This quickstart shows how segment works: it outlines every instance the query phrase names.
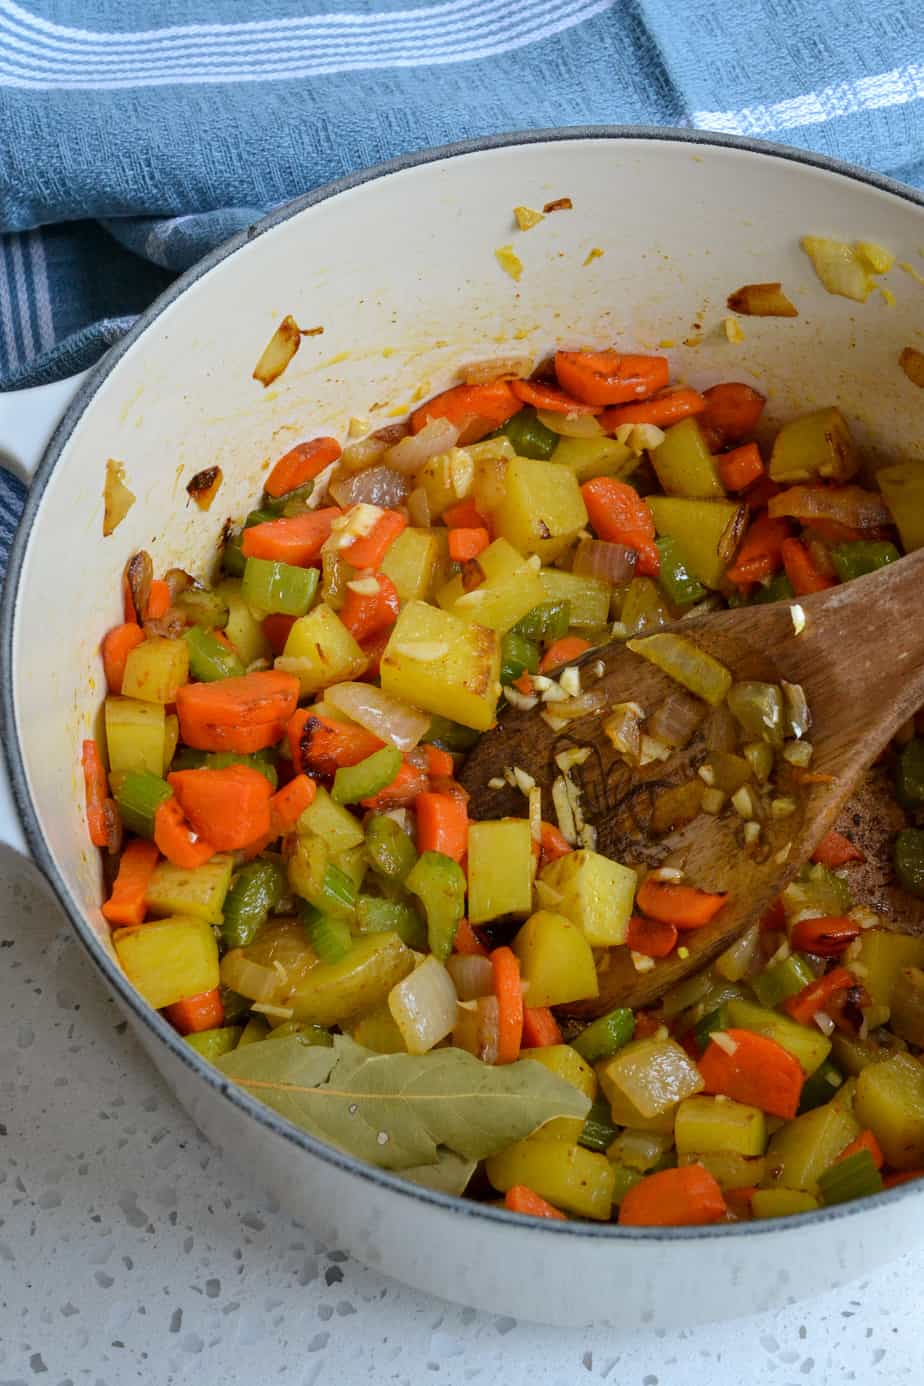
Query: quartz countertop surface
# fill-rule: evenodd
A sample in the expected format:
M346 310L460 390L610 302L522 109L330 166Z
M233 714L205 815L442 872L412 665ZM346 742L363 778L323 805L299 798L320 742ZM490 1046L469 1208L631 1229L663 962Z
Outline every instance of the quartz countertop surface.
M273 1206L199 1134L136 1044L56 906L15 870L0 871L0 1373L0 1386L106 1386L290 1382L294 1386L502 1383L506 1386L704 1386L740 1386L741 1381L789 1386L897 1386L924 1378L924 1250L860 1278L849 1288L771 1314L679 1332L550 1329L436 1301L366 1269Z

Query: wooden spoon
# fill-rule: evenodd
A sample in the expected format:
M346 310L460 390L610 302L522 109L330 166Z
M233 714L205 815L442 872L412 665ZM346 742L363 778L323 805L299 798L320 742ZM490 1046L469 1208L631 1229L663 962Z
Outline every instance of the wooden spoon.
M552 730L540 714L555 711L555 703L524 711L510 709L472 751L460 778L472 797L470 812L477 819L525 815L525 799L517 789L490 787L506 768L520 767L543 789L543 818L555 821L550 787L560 771L555 758L569 749L590 747L590 757L569 772L580 791L584 817L597 830L596 850L629 866L680 868L689 883L730 896L711 924L680 936L688 955L675 951L648 971L637 972L627 947L609 948L598 961L600 993L594 1000L562 1008L587 1018L620 1005L642 1007L715 957L763 915L831 827L854 786L895 732L924 703L924 623L917 609L924 591L923 550L877 572L799 601L806 623L797 635L793 602L754 606L688 618L671 627L724 664L737 680L787 681L803 687L813 718L807 738L815 749L808 773L784 766L778 775L778 794L795 798L797 808L788 818L765 818L758 845L744 847L742 818L729 806L719 815L700 814L680 829L660 834L652 831L652 814L659 795L694 778L708 755L711 718L707 716L688 744L665 761L630 769L612 746L600 726L613 704L634 701L650 716L679 685L621 642L591 651L578 661L584 690L605 693L604 709Z

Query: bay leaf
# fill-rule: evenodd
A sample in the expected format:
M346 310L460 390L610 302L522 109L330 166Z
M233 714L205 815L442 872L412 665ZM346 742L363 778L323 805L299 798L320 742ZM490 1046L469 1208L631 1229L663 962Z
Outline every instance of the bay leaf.
M437 1163L414 1166L397 1171L401 1177L437 1191L454 1195L461 1195L466 1188L477 1166L477 1161L467 1159L442 1146L438 1152Z
M443 1047L424 1055L378 1054L339 1034L330 1049L303 1046L296 1036L281 1040L266 1040L232 1051L217 1061L222 1072L307 1132L379 1167L397 1171L438 1163L440 1146L471 1162L480 1160L525 1137L555 1116L584 1117L590 1101L569 1083L537 1063L522 1060L509 1065L487 1066L463 1050Z

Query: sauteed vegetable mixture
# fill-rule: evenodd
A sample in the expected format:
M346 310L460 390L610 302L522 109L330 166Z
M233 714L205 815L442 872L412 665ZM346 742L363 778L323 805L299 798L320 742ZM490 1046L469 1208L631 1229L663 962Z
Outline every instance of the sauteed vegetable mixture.
M708 753L695 776L656 806L662 832L704 814L737 815L742 853L762 851L765 824L793 813L799 784L812 781L811 710L798 686L738 682L672 623L697 608L788 600L798 624L800 597L871 572L924 543L922 471L902 462L866 476L847 421L835 406L792 419L769 439L760 427L764 398L746 383L672 387L666 357L562 350L537 370L521 359L478 363L403 423L341 443L324 436L295 446L271 467L255 510L225 532L215 573L156 572L147 552L134 555L123 574L124 619L101 642L108 690L103 739L82 744L89 833L103 854L114 949L129 979L202 1056L314 1135L406 1177L533 1216L669 1226L782 1216L854 1198L924 1173L924 939L889 929L851 890L851 865L864 855L846 838L831 832L762 924L649 1010L617 1009L583 1025L568 1010L594 997L609 948L627 948L642 972L721 911L726 895L668 868L646 872L601 856L580 796L581 747L562 752L551 795L514 765L503 780L522 793L522 816L473 823L457 774L463 757L508 702L564 727L587 716L632 767L666 759L708 719ZM887 754L908 824L894 842L894 873L905 890L924 896L924 726L910 725ZM602 703L592 650L616 637L671 675L677 690L659 709Z

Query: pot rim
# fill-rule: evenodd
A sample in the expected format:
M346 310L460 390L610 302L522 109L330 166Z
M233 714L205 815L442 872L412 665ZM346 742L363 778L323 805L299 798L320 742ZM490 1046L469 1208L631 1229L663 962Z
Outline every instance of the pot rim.
M339 194L400 171L502 148L573 141L645 141L724 149L796 163L850 179L924 208L924 195L907 185L842 161L775 143L697 130L644 126L592 125L512 132L477 138L412 152L341 178L287 202L221 244L176 279L140 316L128 333L112 346L83 383L53 434L34 477L10 553L0 608L0 726L13 797L35 862L67 914L80 943L124 1008L200 1080L234 1107L291 1146L383 1190L461 1216L546 1237L639 1244L737 1240L773 1234L791 1226L814 1230L819 1224L880 1208L886 1198L914 1197L916 1181L860 1200L781 1219L694 1227L638 1228L609 1223L527 1220L517 1213L432 1190L365 1163L302 1131L232 1083L188 1045L158 1012L151 1010L102 946L57 868L46 845L25 772L18 734L12 674L13 634L21 574L33 523L57 462L82 415L118 361L176 299L213 268L277 226Z

